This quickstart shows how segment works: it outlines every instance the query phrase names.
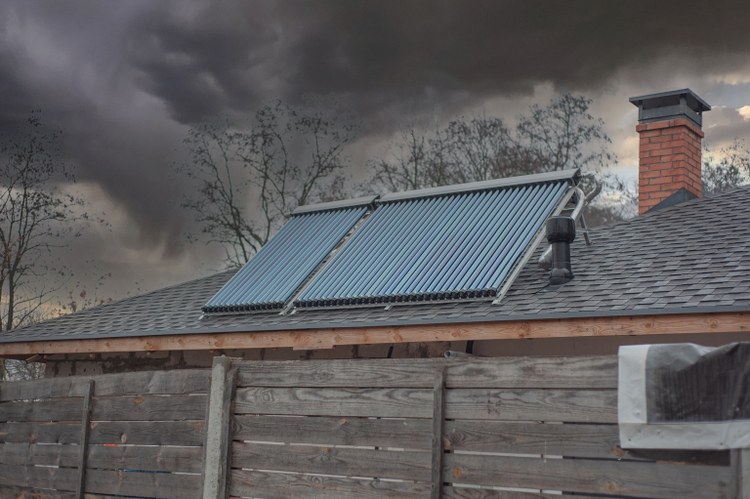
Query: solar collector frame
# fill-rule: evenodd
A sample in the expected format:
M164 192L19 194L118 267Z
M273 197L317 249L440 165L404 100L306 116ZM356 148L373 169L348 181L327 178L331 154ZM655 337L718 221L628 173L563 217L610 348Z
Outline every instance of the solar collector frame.
M495 295L548 216L552 213L570 186L575 184L579 171L569 171L535 176L538 182L495 181L497 186L485 183L469 185L465 191L442 188L423 192L426 196L412 197L402 193L383 197L381 205L300 295L294 305L301 307L315 307L491 297Z
M203 312L214 313L240 312L258 310L274 310L282 308L285 304L370 208L372 197L365 206L362 199L355 200L355 206L336 204L333 209L314 211L307 207L294 213L290 221L236 274L225 285L203 308Z

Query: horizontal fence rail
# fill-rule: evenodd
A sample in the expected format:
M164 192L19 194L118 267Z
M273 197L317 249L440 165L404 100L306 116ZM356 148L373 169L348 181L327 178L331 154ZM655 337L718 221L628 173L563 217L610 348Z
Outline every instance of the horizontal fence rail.
M604 356L556 358L485 358L276 361L251 362L217 357L212 370L182 370L64 378L0 384L0 498L70 499L155 498L173 499L196 498L290 499L301 498L547 499L564 495L605 499L626 498L653 499L749 497L750 459L741 452L653 450L640 451L620 449L617 422L617 358Z

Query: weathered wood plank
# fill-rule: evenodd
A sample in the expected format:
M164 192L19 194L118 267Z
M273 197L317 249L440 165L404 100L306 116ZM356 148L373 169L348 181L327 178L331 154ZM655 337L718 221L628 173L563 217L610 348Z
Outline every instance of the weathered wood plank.
M623 462L604 460L523 458L460 454L454 453L445 455L446 461L444 471L446 477L457 483L555 490L596 494L606 494L665 499L700 498L730 498L730 472L728 467L713 467L635 462Z
M89 448L87 469L122 470L138 470L200 473L202 458L202 451L201 447L131 446L118 446L114 447L98 445L93 445Z
M447 449L462 451L558 455L599 458L621 458L625 454L619 447L619 431L617 425L557 424L542 424L530 422L520 422L512 423L493 421L446 421L444 438Z
M53 398L84 397L89 378L93 379L97 385L94 393L96 397L153 394L174 394L207 393L209 373L209 369L190 369L192 370L150 371L99 375L90 377L66 377L24 381L0 383L0 401L25 400Z
M375 360L359 359L314 360L302 362L296 361L244 361L235 363L238 367L238 387L341 388L431 388L435 366L446 365L447 359L379 359Z
M557 455L576 457L661 461L729 466L728 451L640 451L624 450L619 447L619 431L617 425L591 424L541 424L533 422L461 421L446 421L444 438L446 448L459 451Z
M458 487L447 486L444 490L444 498L447 499L561 499L561 494L544 494L528 492L524 492ZM589 495L581 496L574 494L565 494L564 498L579 497L584 497L587 499L612 499L612 496L607 496Z
M386 419L314 417L259 416L249 415L236 415L234 419L233 439L238 440L248 440L264 442L277 442L315 444L323 446L338 445L348 445L390 447L413 449L429 449L431 440L431 421L424 419Z
M16 422L14 423L0 423L0 442L17 443L23 442L38 443L79 443L81 423L60 423L54 422L26 423Z
M7 465L0 465L0 486L11 486L54 489L65 491L75 491L78 473L75 468L58 468L29 466Z
M65 377L61 378L56 378L22 381L0 383L0 401L27 400L51 398L60 398L83 397L87 387L88 378L78 377Z
M83 398L67 398L69 399L50 400L31 402L4 402L0 403L0 422L32 422L55 421L80 421L82 416Z
M237 363L239 370L238 386L245 387L391 388L420 388L431 387L432 373L437 366L443 365L447 367L446 384L447 388L558 388L615 389L617 385L617 356L591 356L587 357L526 357L446 359L349 359L300 361L245 361Z
M618 364L616 356L580 356L576 357L507 357L489 358L473 357L451 361L447 365L446 387L451 388L496 388L519 389L544 388L571 389L616 389L618 381Z
M148 395L141 396L109 397L94 398L92 414L92 421L171 421L204 420L207 395L174 395L170 396Z
M31 466L36 465L49 466L76 467L78 463L79 446L75 445L44 445L25 443L5 443L0 445L0 464L22 466Z
M94 377L96 383L95 396L99 397L110 396L142 395L158 395L165 394L174 395L200 393L208 393L210 369L181 369L168 371L149 371L129 373L108 374Z
M200 491L200 475L128 472L108 471L91 469L87 473L86 488L87 494L100 494L145 497L156 497L164 499L197 499Z
M401 482L390 482L378 480L363 480L303 475L294 475L241 470L232 470L230 477L230 495L245 497L262 497L266 499L328 499L332 498L341 499L428 499L430 491L429 484L421 484Z
M617 392L612 390L600 391L565 390L538 390L454 389L446 393L446 419L471 419L517 421L547 421L613 423L617 423Z
M403 417L432 418L432 390L416 389L351 389L277 388L243 388L237 390L235 413L240 414L273 414L360 417Z
M50 490L35 488L30 488L11 486L2 486L0 489L0 499L74 499L75 492L69 492ZM87 498L88 499L95 499L93 498Z
M405 479L429 482L431 475L431 454L426 452L377 450L373 449L339 448L307 446L283 446L234 442L232 449L233 467L280 471L397 479Z
M110 443L145 445L167 445L198 446L202 445L205 421L136 421L130 422L118 421L116 422L95 422L91 424L90 444L112 444Z

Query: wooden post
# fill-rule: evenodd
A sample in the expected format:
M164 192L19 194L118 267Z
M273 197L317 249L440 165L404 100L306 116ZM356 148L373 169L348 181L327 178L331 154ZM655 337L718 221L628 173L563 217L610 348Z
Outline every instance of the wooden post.
M433 426L432 449L432 476L431 499L442 499L443 485L443 433L445 413L445 366L438 367L435 379L433 397Z
M230 358L221 356L214 358L211 383L208 404L205 442L202 474L203 478L203 499L225 499L227 495L227 483L230 464L230 449L232 409L237 376L237 368L232 368Z
M82 499L84 494L86 473L86 462L90 429L90 424L92 404L92 399L95 383L93 379L89 379L84 396L81 429L81 434L79 442L78 479L76 490L76 499Z
M733 489L731 495L732 499L750 499L750 449L731 449L731 464L733 479Z

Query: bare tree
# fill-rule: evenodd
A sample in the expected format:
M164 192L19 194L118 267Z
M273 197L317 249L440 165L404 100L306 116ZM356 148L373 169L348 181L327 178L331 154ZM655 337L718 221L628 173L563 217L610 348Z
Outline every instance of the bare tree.
M400 131L400 139L391 145L388 157L371 160L369 164L374 172L371 184L373 190L396 191L492 179L573 168L593 171L616 159L609 149L611 141L603 129L603 122L589 114L590 100L585 97L566 94L551 101L547 107L531 106L528 115L520 117L516 128L510 129L501 118L489 116L485 113L453 120L444 127L431 132L420 131L413 122L406 123Z
M399 127L400 140L389 145L388 155L383 158L378 158L368 161L368 166L376 172L370 187L381 186L385 191L393 192L433 187L452 183L446 163L442 161L441 151L433 146L435 139L430 139L425 132L421 132L414 122L406 122Z
M580 168L585 171L595 171L608 164L615 161L615 157L609 150L611 140L603 129L604 123L602 119L593 117L588 111L592 100L583 96L565 94L555 99L543 109L537 105L531 105L529 116L522 117L517 128L517 140L519 147L528 153L528 158L524 155L526 173L533 173L562 170L572 168Z
M63 284L55 277L61 271L50 266L51 250L69 244L70 238L80 235L79 221L89 217L80 210L84 205L83 200L63 190L61 186L74 181L73 173L59 160L58 145L60 131L48 132L43 128L37 111L27 119L22 133L11 137L2 137L0 148L0 304L0 326L6 331L34 320L41 308Z
M51 312L44 307L65 284L65 271L52 265L52 251L67 244L80 234L80 221L89 219L82 210L83 200L63 190L63 186L74 181L73 173L59 160L59 131L49 131L42 126L39 111L32 112L15 134L0 136L0 329L5 331L49 317ZM0 364L1 378L38 376L43 370L41 366L21 362L7 361Z
M200 235L192 238L220 244L225 248L227 265L238 267L247 262L268 240L297 206L345 196L344 175L350 164L344 149L355 139L358 125L351 115L331 113L335 106L329 102L312 107L293 108L278 101L258 109L249 129L239 129L227 120L207 122L191 129L185 142L190 158L189 162L175 166L176 171L195 182L197 190L186 199L183 206L193 211L200 228Z
M703 196L709 196L730 190L747 184L750 180L750 151L741 139L735 138L731 144L720 149L715 154L708 143L704 145L702 157L703 163L702 172Z

